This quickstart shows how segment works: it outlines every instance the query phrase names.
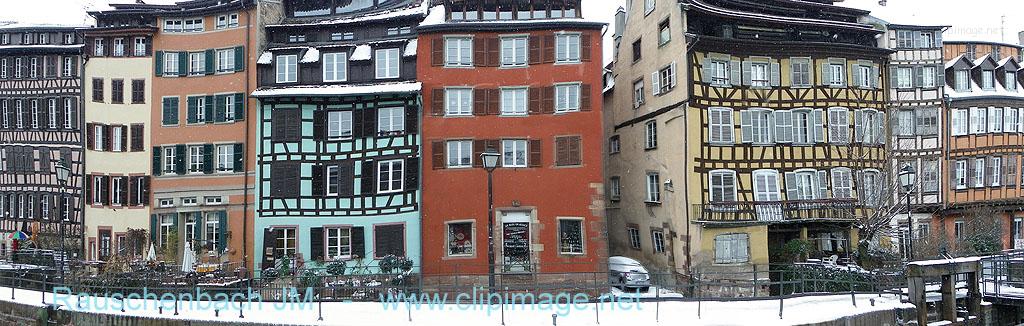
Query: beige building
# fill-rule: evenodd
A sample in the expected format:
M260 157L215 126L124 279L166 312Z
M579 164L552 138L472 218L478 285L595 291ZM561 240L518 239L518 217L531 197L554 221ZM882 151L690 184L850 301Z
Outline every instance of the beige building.
M93 13L97 20L97 27L84 31L86 38L86 54L89 58L85 67L83 100L85 111L86 164L85 237L85 259L107 261L112 255L128 256L144 254L150 219L150 193L149 188L151 171L150 134L152 81L152 30L144 27L126 27L118 24L117 15ZM143 230L132 244L127 233L129 229Z

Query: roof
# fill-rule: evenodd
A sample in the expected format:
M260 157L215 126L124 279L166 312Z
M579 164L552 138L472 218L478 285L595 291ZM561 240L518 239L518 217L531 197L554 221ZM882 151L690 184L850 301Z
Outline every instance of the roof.
M701 11L707 14L736 19L756 20L762 22L767 22L789 24L797 24L821 27L839 28L867 32L881 33L882 32L867 24L842 21L793 17L769 14L725 8L707 3L702 0L688 0L692 7ZM788 0L779 0L797 3L807 3L806 1ZM838 8L843 8L829 5L829 7Z
M338 17L316 19L300 18L292 18L286 19L282 24L268 24L267 27L300 26L334 25L374 21L391 20L406 17L425 17L430 6L430 0L419 0L418 4L415 2L407 6L395 8L388 10L366 13L361 13L354 15L337 18Z
M1001 42L988 41L980 40L960 40L952 39L944 35L943 42L945 44L977 44L996 45L1016 48L1020 48L1024 47L1023 45L1017 44Z
M254 97L280 97L303 96L342 96L353 95L407 93L419 92L422 88L421 82L396 82L394 83L385 83L354 85L326 85L304 86L274 87L263 87L258 89L250 95Z
M75 29L84 28L88 26L74 25L50 24L19 23L21 22L0 22L0 30L71 30Z
M417 27L417 31L428 31L457 28L492 29L509 29L510 27L514 29L541 29L555 27L583 27L600 28L608 24L606 22L579 18L562 18L540 19L516 20L484 20L462 21L450 21L446 20L446 12L443 5L440 5L431 7L426 17Z

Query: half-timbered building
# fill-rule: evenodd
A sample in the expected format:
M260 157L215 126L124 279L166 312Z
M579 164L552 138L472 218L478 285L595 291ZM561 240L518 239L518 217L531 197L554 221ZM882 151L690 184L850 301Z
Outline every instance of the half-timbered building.
M601 90L603 74L601 30L605 23L584 19L580 0L487 1L436 0L426 20L419 28L418 75L424 86L423 140L425 157L430 157L423 170L424 273L430 275L487 275L490 262L498 274L544 275L529 279L541 282L560 282L576 273L602 272L607 259L602 172ZM501 155L493 171L493 212L488 207L488 177L481 154L489 151ZM501 277L501 283L513 282L514 278Z
M993 231L1000 236L992 250L1024 247L1024 215L1019 211L1024 199L1020 157L1024 143L1024 94L1020 80L1023 76L1019 60L1023 51L1020 45L986 42L946 41L943 46L946 61L944 82L948 108L942 119L949 128L943 128L946 146L945 195L946 208L937 215L933 231L940 235L937 246L946 251L957 254L972 253L973 247Z
M61 249L60 239L66 239L64 248L72 252L80 252L83 221L82 206L83 164L82 111L80 105L82 66L82 40L74 27L12 24L0 26L0 122L0 224L0 232L24 232L38 248ZM56 170L58 162L65 162L72 171L68 180L58 180ZM9 237L4 237L5 241L1 246L6 250L11 249Z
M263 270L287 260L312 262L345 261L371 266L386 256L405 257L420 265L420 83L416 81L417 40L414 31L427 12L428 4L420 0L354 1L292 1L284 1L284 19L266 27L269 41L257 63L259 88L253 94L259 101L255 136L258 141L257 195L255 230L255 259Z
M899 171L908 165L914 168L917 176L914 187L910 189L910 206L913 212L908 220L907 214L897 214L890 222L899 235L897 243L905 258L910 258L911 239L925 239L930 235L933 213L942 208L944 200L940 177L944 164L943 142L944 88L944 65L942 45L942 33L949 26L923 26L888 24L884 37L880 38L881 46L895 51L890 56L888 92L890 119L890 171ZM907 198L905 191L892 192L890 202L906 204Z
M130 257L143 255L146 243L137 239L129 244L128 229L149 230L150 178L150 146L153 64L152 36L156 30L155 19L151 10L126 6L115 5L89 14L96 19L96 26L82 30L86 45L84 54L87 59L84 74L84 89L89 90L83 102L85 123L86 171L85 213L88 217L85 230L86 258L90 260L108 261L112 256Z

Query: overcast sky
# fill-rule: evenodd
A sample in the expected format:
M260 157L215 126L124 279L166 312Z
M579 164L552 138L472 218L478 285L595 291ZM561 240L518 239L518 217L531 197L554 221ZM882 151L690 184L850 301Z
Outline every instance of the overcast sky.
M879 6L879 0L846 0L838 4L872 11L873 15L891 23L925 25L949 25L953 26L943 35L946 40L980 40L1019 43L1017 33L1024 30L1024 1L1020 0L887 0L887 6ZM90 23L84 10L94 6L104 4L110 0L0 0L0 21L17 21L27 23L45 23L71 25L80 25ZM584 0L584 16L589 19L612 21L617 6L625 6L626 0ZM1001 27L1005 19L1005 34ZM670 0L657 0L664 3Z

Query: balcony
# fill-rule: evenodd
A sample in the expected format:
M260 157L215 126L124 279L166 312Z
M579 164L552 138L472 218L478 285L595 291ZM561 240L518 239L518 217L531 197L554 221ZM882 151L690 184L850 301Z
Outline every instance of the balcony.
M857 201L853 199L826 199L824 200L783 201L747 202L726 202L699 204L693 205L693 214L698 222L755 222L778 223L817 220L850 221L856 218Z

